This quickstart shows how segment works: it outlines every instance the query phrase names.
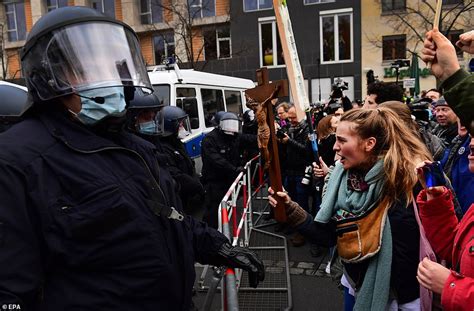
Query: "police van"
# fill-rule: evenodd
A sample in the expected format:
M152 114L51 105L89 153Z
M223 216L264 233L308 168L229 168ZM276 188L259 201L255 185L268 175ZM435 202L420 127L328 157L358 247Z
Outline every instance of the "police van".
M148 73L155 92L165 105L177 106L183 109L189 116L191 129L192 134L182 140L188 153L193 158L198 158L201 154L201 142L204 136L213 129L215 125L212 120L217 111L227 111L232 112L239 116L246 110L244 90L255 87L253 80L232 77L196 71L191 69L186 69L180 70L177 64L164 65L156 66L149 69Z

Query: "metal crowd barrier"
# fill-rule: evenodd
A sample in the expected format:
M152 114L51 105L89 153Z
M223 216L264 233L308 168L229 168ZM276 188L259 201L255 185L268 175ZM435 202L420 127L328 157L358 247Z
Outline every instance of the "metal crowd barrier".
M215 267L209 286L204 286L205 278L210 266L205 266L198 283L201 289L208 290L203 310L208 311L211 307L213 298L220 282L222 310L239 310L239 297L244 306L240 309L249 310L275 310L275 306L270 303L278 301L285 306L277 309L289 310L292 306L290 279L286 241L284 237L255 228L254 223L254 215L258 217L256 223L260 220L263 214L268 212L261 208L257 211L253 211L254 199L260 200L266 200L262 192L265 185L261 163L260 156L256 156L246 163L244 171L238 175L221 201L218 214L219 231L223 232L234 246L248 247L257 252L264 261L286 261L286 269L282 275L269 275L261 286L255 289L249 287L247 278L240 269L231 269L219 267ZM259 301L258 295L268 301L266 308ZM260 306L253 306L259 302ZM256 185L253 191L252 185Z

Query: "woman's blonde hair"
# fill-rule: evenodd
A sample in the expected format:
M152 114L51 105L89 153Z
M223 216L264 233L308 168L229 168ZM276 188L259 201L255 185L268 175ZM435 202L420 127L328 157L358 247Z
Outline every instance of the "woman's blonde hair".
M385 174L384 195L389 197L393 203L393 201L403 197L409 202L413 193L413 189L418 180L415 172L415 168L418 163L423 160L431 160L431 155L424 144L412 129L409 128L392 109L383 106L376 109L364 109L350 110L342 116L340 122L351 122L356 125L351 128L355 133L363 139L374 137L376 142L373 152L374 157L384 160L384 170Z

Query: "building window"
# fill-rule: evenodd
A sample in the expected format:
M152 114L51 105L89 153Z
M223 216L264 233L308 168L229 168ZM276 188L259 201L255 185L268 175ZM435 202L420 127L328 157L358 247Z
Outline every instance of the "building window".
M454 46L456 50L456 55L457 53L458 58L463 58L463 52L460 48L456 46L456 42L459 40L459 36L463 33L463 30L450 30L448 35L447 36L447 37L451 42Z
M188 0L189 9L189 13L192 19L197 18L210 17L215 16L215 0Z
M382 13L387 12L395 11L400 10L405 10L406 8L406 1L404 0L382 0L381 4L382 6Z
M335 2L335 0L304 0L304 4L311 4L326 3Z
M272 0L243 0L244 2L244 10L245 12L263 10L267 9L271 9L273 8L273 4Z
M17 41L25 40L26 36L26 21L24 3L22 2L18 2L16 3L8 3L4 4L5 8L6 17L7 23L7 27L8 39L10 42Z
M383 61L387 60L406 59L406 35L397 35L395 36L382 36L383 44L382 50L383 56Z
M278 33L277 25L275 20L271 20L267 21L259 22L260 55L260 67L265 66L273 66L284 65L283 51Z
M330 100L329 99L331 91L331 79L329 78L323 78L319 79L312 79L311 82L311 99L313 103L319 102L326 103Z
M322 26L320 31L321 33L320 37L322 38L321 43L321 56L322 62L331 62L352 61L353 57L353 36L352 17L352 13L325 14L321 11L320 22Z
M140 13L141 23L144 24L150 24L159 23L163 22L163 7L161 1L162 0L141 0L140 3Z
M240 91L226 90L224 91L225 95L226 107L226 111L235 113L236 115L241 116L242 114L242 108L241 93Z
M175 48L174 33L166 33L164 34L160 34L153 37L154 52L155 60L156 65L162 64L164 60L175 55Z
M92 0L91 2L92 8L93 8L106 15L110 17L115 18L115 0Z
M68 6L68 0L46 0L46 5L48 13L49 12L55 9Z
M208 60L220 59L231 58L231 45L230 28L227 26L216 29L205 30L203 31L204 43L204 47L205 59Z

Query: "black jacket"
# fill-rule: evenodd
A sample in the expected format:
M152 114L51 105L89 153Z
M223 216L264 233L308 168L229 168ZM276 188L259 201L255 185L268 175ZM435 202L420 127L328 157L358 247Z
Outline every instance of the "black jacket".
M240 172L240 170L244 164L241 155L242 147L257 143L256 142L256 135L246 134L229 135L224 133L219 129L215 128L202 139L201 154L203 164L202 171L202 179L204 184L209 183L221 183L230 186Z
M191 300L191 293L195 275L194 260L205 263L213 258L225 239L221 234L186 216L183 222L156 215L160 207L179 204L172 192L173 183L166 181L166 175L158 166L154 156L154 146L134 135L126 133L99 136L83 126L68 119L64 111L41 113L16 125L0 136L0 244L0 302L5 303L19 303L24 310L188 310Z
M170 137L160 138L161 147L166 158L166 165L172 176L177 182L179 185L179 194L187 213L192 207L187 205L191 199L199 197L201 200L204 195L204 189L197 174L196 175L194 164L192 160L187 154L183 144L178 138Z
M312 155L308 137L309 131L306 121L301 121L299 125L295 127L291 126L288 133L289 139L287 143L286 156L286 164L285 162L286 175L295 176L303 176L306 166L310 165L312 161Z

